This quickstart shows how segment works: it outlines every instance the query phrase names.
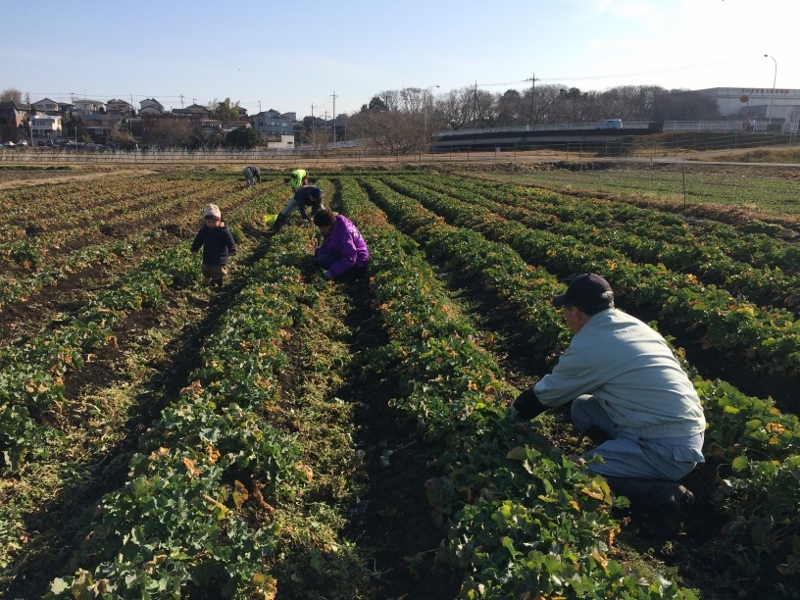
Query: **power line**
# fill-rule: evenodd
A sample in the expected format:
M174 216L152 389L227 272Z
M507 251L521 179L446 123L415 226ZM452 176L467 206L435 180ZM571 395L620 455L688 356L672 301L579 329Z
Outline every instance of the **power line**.
M752 60L755 56L744 56L741 57L683 66L671 67L642 71L636 71L612 74L541 78L537 77L537 81L547 81L551 82L585 80L593 80L608 79L665 73L696 69L711 66ZM530 82L530 78L521 80L499 83L483 83L477 84L482 87L504 86Z

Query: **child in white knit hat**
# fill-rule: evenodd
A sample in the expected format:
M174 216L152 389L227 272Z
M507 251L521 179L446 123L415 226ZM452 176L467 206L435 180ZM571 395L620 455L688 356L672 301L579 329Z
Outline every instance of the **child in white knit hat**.
M232 235L226 224L221 218L221 212L218 206L214 204L208 204L204 211L204 224L196 236L191 248L191 252L196 252L203 246L203 255L202 274L213 282L218 287L222 286L224 277L227 273L228 256L236 254L236 245Z

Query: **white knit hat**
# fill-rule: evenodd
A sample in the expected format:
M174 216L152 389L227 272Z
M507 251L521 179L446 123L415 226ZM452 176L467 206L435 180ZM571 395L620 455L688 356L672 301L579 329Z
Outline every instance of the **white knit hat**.
M215 217L219 219L221 218L221 212L218 206L214 204L210 204L205 207L204 213L204 217Z

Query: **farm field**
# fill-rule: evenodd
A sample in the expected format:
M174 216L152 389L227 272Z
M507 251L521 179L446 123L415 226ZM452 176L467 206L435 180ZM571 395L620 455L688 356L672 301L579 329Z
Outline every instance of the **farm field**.
M7 598L523 598L800 598L800 430L797 386L800 364L800 245L793 210L770 214L647 199L618 187L611 196L586 188L553 191L523 177L472 172L444 174L421 169L313 172L331 207L356 222L371 248L369 277L345 286L324 281L312 262L317 230L297 219L272 238L263 235L263 216L278 211L292 195L282 173L264 173L260 184L247 189L237 171L208 168L114 172L106 176L56 170L40 180L4 171L0 193L7 214L0 241L0 593ZM520 424L506 410L516 395L548 372L572 335L549 301L575 273L596 271L612 282L620 308L644 320L668 337L700 394L708 422L706 459L684 482L697 496L679 537L666 541L646 537L603 482L569 458L587 448L573 433L564 408ZM205 204L219 204L239 246L223 290L203 284L199 257L188 252Z

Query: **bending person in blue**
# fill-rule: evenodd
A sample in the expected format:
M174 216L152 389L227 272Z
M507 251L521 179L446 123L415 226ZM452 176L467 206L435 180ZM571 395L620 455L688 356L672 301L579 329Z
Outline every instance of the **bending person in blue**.
M292 212L298 209L303 217L309 222L318 211L324 208L323 201L323 192L318 186L307 185L308 178L306 174L303 180L303 185L296 189L295 193L292 199L279 213L269 233L274 234L278 232L288 219ZM310 208L310 214L306 211Z
M513 404L520 418L528 421L548 409L572 401L571 417L578 430L599 445L586 453L586 457L601 456L604 462L588 465L589 470L605 477L614 493L628 498L633 512L643 514L643 530L653 535L668 537L679 531L682 507L693 502L693 494L677 482L704 460L702 449L706 424L700 400L691 382L661 335L641 321L615 308L613 291L605 279L595 274L580 274L572 280L566 292L553 298L553 305L561 309L574 338L551 373L520 395Z

